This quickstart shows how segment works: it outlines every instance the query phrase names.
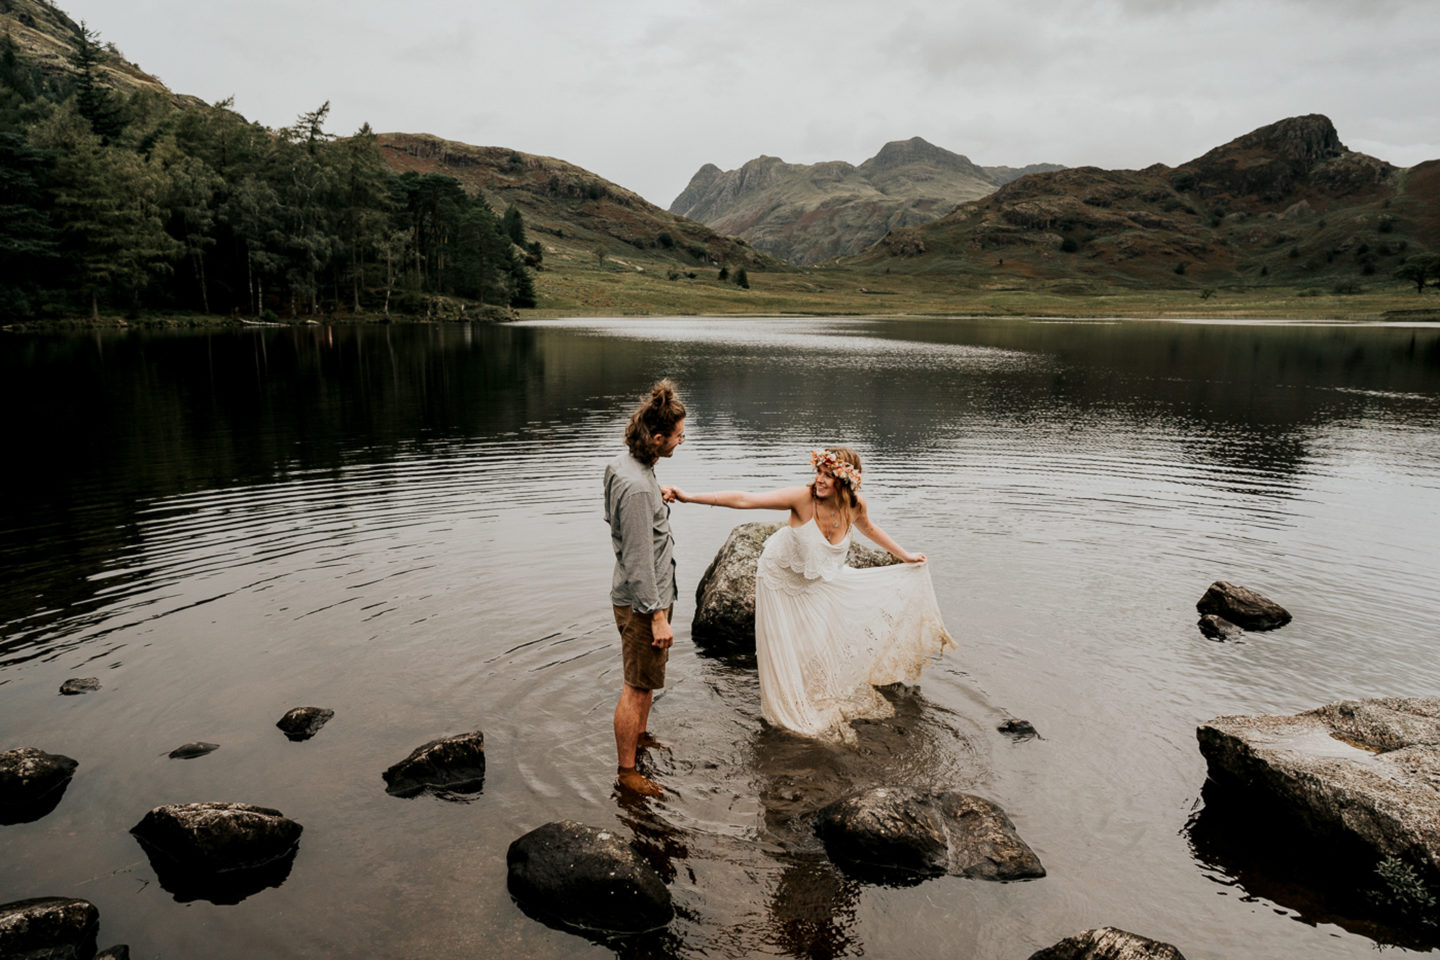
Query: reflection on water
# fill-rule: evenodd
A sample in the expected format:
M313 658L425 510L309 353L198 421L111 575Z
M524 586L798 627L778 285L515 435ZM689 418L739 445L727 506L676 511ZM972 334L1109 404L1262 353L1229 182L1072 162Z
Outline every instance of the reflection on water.
M63 801L42 820L0 827L0 901L73 893L100 906L103 941L128 941L142 954L327 956L378 950L456 958L504 945L525 956L1022 956L1086 927L1109 923L1177 944L1189 957L1368 956L1373 941L1305 911L1292 923L1278 894L1214 884L1183 830L1205 779L1193 729L1220 713L1300 710L1337 697L1434 693L1440 687L1439 614L1430 599L1440 568L1440 331L1418 327L989 321L610 320L485 327L268 328L231 332L23 337L0 342L0 385L11 464L0 503L0 749L31 744L81 761ZM606 596L611 558L597 488L632 401L659 374L675 377L690 408L687 443L659 472L690 489L763 488L804 481L811 446L847 441L864 455L873 515L899 541L929 554L941 610L962 648L928 671L918 690L894 689L897 717L860 725L856 751L765 730L751 661L707 656L689 644L688 592L733 524L762 517L686 505L673 512L682 594L669 684L657 699L653 725L667 746L644 761L673 795L638 807L613 800L611 714L621 681ZM984 884L947 876L904 889L860 884L833 869L812 829L816 809L883 782L963 790L1000 802L1049 871L1035 884ZM598 943L533 922L504 891L504 849L540 822L566 818L625 829L671 887L680 917L659 937ZM230 799L275 807L306 825L306 841L283 885L224 906L165 897L124 831L153 805ZM489 754L484 791L467 804L387 798L380 772L420 742L483 729ZM1196 632L1194 603L1215 578L1262 589L1297 615L1284 630L1217 646ZM313 740L290 743L273 722L301 703L326 703L336 715ZM166 748L200 738L225 747L205 764L165 764ZM103 689L82 699L57 696L60 682L98 674ZM1012 740L995 727L1018 715L1043 736Z

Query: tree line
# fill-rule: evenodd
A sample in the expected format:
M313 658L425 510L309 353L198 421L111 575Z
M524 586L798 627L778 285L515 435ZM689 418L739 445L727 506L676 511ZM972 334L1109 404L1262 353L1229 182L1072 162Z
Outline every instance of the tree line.
M7 33L0 41L0 316L24 317L157 309L246 316L309 316L338 311L419 312L436 294L517 307L535 306L534 285L523 256L524 226L513 206L501 216L448 175L391 172L368 124L344 139L325 132L328 102L279 131L248 121L226 101L210 106L179 106L163 95L141 92L121 96L100 81L104 53L95 34L81 26L68 75L55 77L29 61Z

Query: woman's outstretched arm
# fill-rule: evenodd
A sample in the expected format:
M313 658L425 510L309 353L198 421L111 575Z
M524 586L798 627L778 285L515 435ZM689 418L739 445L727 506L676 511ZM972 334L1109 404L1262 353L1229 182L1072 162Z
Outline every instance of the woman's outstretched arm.
M870 519L865 501L860 500L853 524L864 535L878 545L906 563L925 562L927 558L923 553L908 553L882 529Z
M735 509L759 509L792 510L809 499L809 488L804 485L765 492L755 493L743 491L720 491L695 494L689 494L677 487L662 487L662 494L669 492L668 498L679 502L728 507Z

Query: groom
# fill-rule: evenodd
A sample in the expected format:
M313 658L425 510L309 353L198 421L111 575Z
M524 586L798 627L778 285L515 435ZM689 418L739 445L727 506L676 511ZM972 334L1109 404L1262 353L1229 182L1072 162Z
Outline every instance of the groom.
M669 508L652 468L660 457L669 457L684 440L685 406L676 398L674 384L667 379L655 383L648 398L630 417L624 434L628 451L609 463L604 472L605 518L609 524L616 561L610 598L621 639L624 685L613 717L618 760L617 782L624 789L645 796L659 796L663 788L635 770L637 748L652 741L646 729L654 690L663 687L666 662L674 637L670 622L676 591Z

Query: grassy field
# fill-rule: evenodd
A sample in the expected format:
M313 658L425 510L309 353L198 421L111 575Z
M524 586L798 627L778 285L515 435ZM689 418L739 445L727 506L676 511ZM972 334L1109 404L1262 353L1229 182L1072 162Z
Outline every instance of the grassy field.
M1011 287L966 288L931 276L884 275L841 268L816 268L749 273L750 289L717 280L716 269L686 271L673 280L659 270L620 261L607 261L604 265L541 271L537 276L538 310L524 312L528 317L724 315L770 316L811 315L841 316L928 315L1165 318L1243 318L1371 321L1392 318L1399 312L1412 312L1404 318L1440 321L1440 294L1418 294L1400 282L1386 281L1354 294L1317 293L1313 288L1282 287L1218 288L1203 297L1197 289L1092 290L1071 282L1035 283Z

